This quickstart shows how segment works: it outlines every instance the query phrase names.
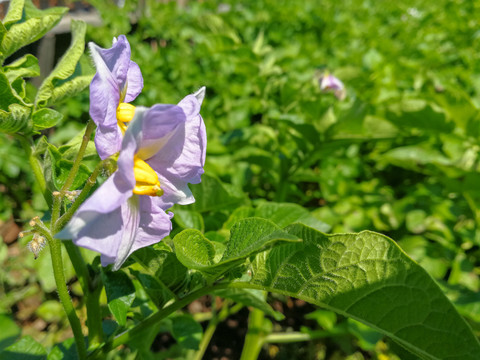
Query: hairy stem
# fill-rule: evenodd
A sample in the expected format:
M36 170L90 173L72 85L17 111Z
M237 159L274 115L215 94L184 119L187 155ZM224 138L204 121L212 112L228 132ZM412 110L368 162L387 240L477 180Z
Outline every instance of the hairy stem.
M92 133L95 128L95 123L90 119L87 124L83 138L78 152L67 178L58 195L54 197L53 205L52 210L52 221L51 219L52 233L55 234L58 228L57 221L60 215L61 207L63 199L65 192L69 190L75 178L79 168Z
M48 234L47 238L50 250L52 261L53 271L59 297L65 311L74 335L75 340L79 357L80 360L84 360L87 356L85 343L80 321L76 313L66 285L66 282L61 252L61 240L55 239Z

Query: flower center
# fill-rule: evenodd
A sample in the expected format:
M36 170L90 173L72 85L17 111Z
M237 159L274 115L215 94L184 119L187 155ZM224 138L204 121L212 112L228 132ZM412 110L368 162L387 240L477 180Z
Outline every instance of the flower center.
M127 127L126 123L130 122L133 118L135 113L135 106L131 105L132 104L121 102L117 108L116 114L117 118L117 122L123 134L125 133Z
M136 184L133 190L133 194L143 195L156 196L160 196L164 193L160 186L160 182L156 173L146 162L135 156L134 159L134 173Z

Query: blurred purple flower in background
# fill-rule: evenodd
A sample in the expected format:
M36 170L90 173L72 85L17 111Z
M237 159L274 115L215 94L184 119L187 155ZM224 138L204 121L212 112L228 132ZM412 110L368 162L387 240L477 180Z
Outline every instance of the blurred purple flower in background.
M206 154L206 131L204 122L199 112L205 95L204 87L194 94L186 96L178 105L157 104L150 108L134 106L123 102L133 101L143 88L143 80L138 66L130 60L130 48L125 36L120 36L110 49L102 49L90 44L97 71L90 87L90 114L98 126L95 143L102 160L120 151L117 162L118 168L80 207L64 229L54 236L60 239L72 239L76 245L100 252L102 266L113 264L113 270L118 270L131 253L138 249L158 242L170 233L172 227L171 220L173 213L165 211L175 204L187 205L196 201L187 185L200 183Z
M97 126L95 140L95 144L100 157L104 159L116 153L120 150L122 141L122 130L117 118L117 108L122 103L127 103L132 101L141 93L143 86L143 80L141 72L137 64L130 60L131 52L130 46L125 36L121 35L118 39L114 38L112 47L108 49L103 49L92 43L89 43L92 57L97 71L90 85L90 116Z
M346 96L346 91L343 82L334 76L327 73L323 75L319 82L320 82L320 89L324 92L333 92L337 98L337 99L342 100L344 100Z

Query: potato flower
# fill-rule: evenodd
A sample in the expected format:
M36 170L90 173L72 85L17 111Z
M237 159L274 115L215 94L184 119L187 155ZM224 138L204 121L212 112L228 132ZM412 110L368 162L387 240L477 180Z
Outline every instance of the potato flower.
M150 108L134 106L124 102L133 100L143 88L143 80L138 66L130 60L130 48L125 37L121 35L109 50L90 45L97 70L90 88L91 109L90 114L98 126L95 142L100 157L104 159L119 152L116 171L82 204L64 229L54 236L60 239L72 239L76 245L100 252L102 266L113 264L113 270L118 270L131 253L138 249L158 242L170 233L172 227L171 220L173 213L165 211L175 204L187 205L196 201L187 185L200 183L206 154L206 132L203 120L199 112L205 93L204 87L194 94L186 96L178 105L157 104Z

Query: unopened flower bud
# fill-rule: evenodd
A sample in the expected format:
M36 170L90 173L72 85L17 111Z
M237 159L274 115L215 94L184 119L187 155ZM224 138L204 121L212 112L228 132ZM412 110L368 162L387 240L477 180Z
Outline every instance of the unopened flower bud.
M35 233L32 240L27 245L29 250L34 254L34 258L37 259L40 252L42 250L46 243L46 239L42 236L37 233Z

